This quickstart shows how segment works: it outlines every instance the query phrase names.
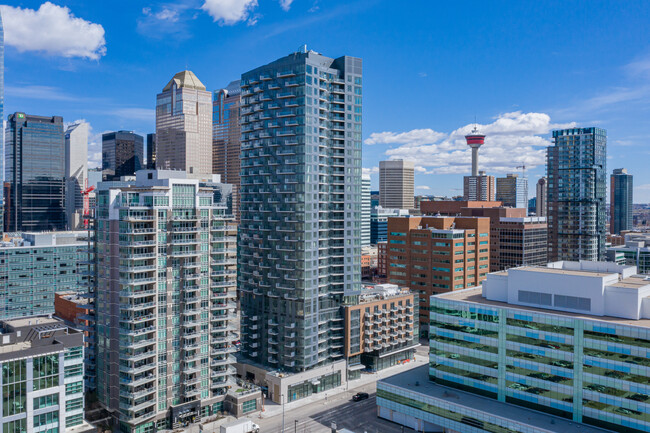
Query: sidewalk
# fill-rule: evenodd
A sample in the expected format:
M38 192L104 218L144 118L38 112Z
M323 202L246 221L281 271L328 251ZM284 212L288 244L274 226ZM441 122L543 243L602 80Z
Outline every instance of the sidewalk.
M293 402L285 403L284 408L285 414L294 409L319 401L328 402L341 400L350 398L346 391L353 390L360 387L377 382L377 381L422 365L429 362L428 355L424 356L416 353L414 362L394 366L376 373L363 373L359 379L353 380L344 385L334 388L322 393L314 394L310 396ZM275 403L268 399L264 400L264 411L249 417L254 420L258 418L271 418L282 414L282 405Z

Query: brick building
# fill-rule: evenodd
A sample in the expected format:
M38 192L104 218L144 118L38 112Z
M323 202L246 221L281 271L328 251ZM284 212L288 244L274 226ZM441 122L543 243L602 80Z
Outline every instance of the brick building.
M479 285L489 271L490 230L488 218L457 217L447 217L436 216L428 217L389 218L388 229L388 247L387 256L388 282L402 286L407 286L420 295L419 322L424 335L428 329L429 299L431 295Z
M348 360L348 379L359 378L360 370L364 368L374 371L378 371L405 361L414 359L415 349L418 345L418 308L417 295L404 288L391 284L381 284L374 286L368 286L362 290L358 304L345 306L345 353Z
M490 219L490 271L493 272L524 265L545 265L547 261L547 223L545 217L527 217L527 209L521 208L502 207L501 202L453 201L430 201L421 203L422 213L431 215L477 217L485 217Z

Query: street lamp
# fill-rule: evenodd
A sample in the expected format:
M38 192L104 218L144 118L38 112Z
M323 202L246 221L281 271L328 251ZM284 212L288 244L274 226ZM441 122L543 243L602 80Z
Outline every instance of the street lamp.
M285 419L284 400L284 394L281 394L282 413L282 433L285 433Z
M294 433L297 433L297 426L298 420L295 420L294 427Z

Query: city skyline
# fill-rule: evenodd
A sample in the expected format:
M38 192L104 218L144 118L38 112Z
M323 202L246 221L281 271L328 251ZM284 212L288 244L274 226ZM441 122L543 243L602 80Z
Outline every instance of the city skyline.
M610 140L608 166L626 166L636 177L635 202L650 202L650 175L643 170L643 121L646 117L649 62L641 31L644 3L627 3L625 10L608 7L608 1L589 7L593 20L578 18L581 29L579 38L569 25L580 5L566 4L558 15L559 3L537 8L518 5L468 3L466 8L434 9L434 5L422 5L417 18L386 2L329 3L262 2L243 1L233 11L210 6L216 2L191 1L145 6L126 5L109 10L108 6L71 1L56 5L34 1L23 2L22 9L4 6L6 44L6 113L19 111L43 115L62 115L67 124L85 118L91 125L89 157L92 167L99 162L101 141L96 138L108 130L133 130L143 136L154 131L155 96L172 75L187 68L198 74L210 92L219 89L245 71L298 49L301 43L319 52L335 55L345 53L363 58L369 72L365 77L364 144L363 168L371 173L373 190L378 183L377 162L391 157L416 159L416 194L457 195L464 175L470 173L470 154L462 137L473 129L475 117L480 131L488 136L481 152L481 166L489 175L502 176L508 172L521 173L514 167L525 164L531 186L544 172L544 147L550 144L550 131L555 128L596 126L608 129ZM39 39L39 32L23 38L19 26L45 26L58 20L80 24L71 27L83 41L66 38L51 44ZM475 32L461 32L469 10L483 22L473 24ZM398 104L406 91L419 89L409 94L409 106L400 110L384 109ZM311 30L330 25L346 30L321 36ZM230 46L228 62L221 62L209 55ZM598 53L598 61L587 68L582 60ZM411 19L408 32L401 31L406 18ZM514 155L503 164L503 152ZM400 80L384 80L387 75L399 76ZM38 11L28 16L26 9Z

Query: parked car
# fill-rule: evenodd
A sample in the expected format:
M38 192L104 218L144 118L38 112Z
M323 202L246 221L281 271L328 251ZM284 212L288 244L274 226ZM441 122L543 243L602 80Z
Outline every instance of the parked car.
M364 392L359 392L352 397L352 400L356 402L359 401L364 400L369 398L369 394Z

